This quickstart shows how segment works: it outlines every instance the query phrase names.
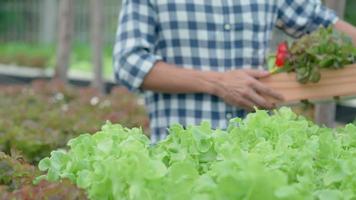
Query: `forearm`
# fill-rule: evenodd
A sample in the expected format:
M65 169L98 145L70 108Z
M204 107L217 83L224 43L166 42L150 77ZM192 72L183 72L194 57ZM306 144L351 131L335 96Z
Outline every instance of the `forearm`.
M215 95L223 99L227 103L234 106L239 106L248 110L252 110L255 107L270 109L274 107L272 103L265 99L265 97L270 97L279 100L283 100L283 96L275 92L258 81L258 79L268 76L270 72L255 70L233 70L226 72L211 72L180 68L163 62L158 62L155 65L145 77L141 88L147 90L166 93L205 93Z
M351 37L355 45L356 45L356 27L355 27L348 23L342 20L340 20L336 22L334 26L335 28L335 29L348 35Z
M173 65L162 62L157 62L155 65L147 75L144 80L141 88L145 90L149 90L158 92L169 93L206 93L215 95L217 92L221 73L217 72L211 72L201 71L190 69L180 68Z

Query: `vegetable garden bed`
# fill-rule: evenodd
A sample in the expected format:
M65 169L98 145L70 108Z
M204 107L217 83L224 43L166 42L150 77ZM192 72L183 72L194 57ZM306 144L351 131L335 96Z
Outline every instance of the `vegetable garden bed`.
M96 200L135 199L210 199L214 200L227 199L321 199L356 199L356 191L354 187L356 183L356 127L351 125L335 130L316 126L311 122L285 108L280 109L271 116L264 111L251 114L244 120L234 118L226 131L212 129L208 123L203 123L199 126L191 126L186 129L177 124L170 128L170 136L164 141L152 146L140 128L127 129L120 125L106 124L99 132L97 126L106 119L132 127L142 126L147 127L147 121L143 109L133 96L121 88L115 89L110 96L101 96L91 89L75 89L59 83L50 83L43 81L35 81L31 87L13 86L2 86L0 103L5 109L0 111L1 118L6 120L0 123L1 140L0 145L11 157L0 153L0 199L24 199L28 200L49 199L91 199ZM36 167L26 164L25 159L35 164L55 148L61 148L52 152L50 157L42 160L38 168L48 173L44 176ZM119 114L114 111L119 110L123 112Z
M16 85L0 85L0 190L0 200L61 200L73 200L86 199L85 193L67 180L56 183L51 183L43 181L37 185L31 184L35 177L42 173L36 167L39 160L49 155L52 150L59 148L64 148L68 140L86 132L96 132L106 120L124 124L130 127L142 127L148 134L148 120L142 104L136 96L119 87L113 88L110 95L101 95L91 88L78 88L67 86L59 82L51 82L44 80L36 80L30 86Z
M78 188L68 180L64 180L60 182L56 183L50 183L47 181L41 181L39 184L35 185L32 183L36 176L41 174L37 168L26 163L20 159L18 160L8 156L1 152L0 153L0 199L3 200L83 200L87 199L86 195L84 191Z
M338 129L330 129L318 126L296 115L287 108L278 109L271 117L266 111L258 111L253 114L249 114L245 120L233 119L230 125L226 131L212 129L209 123L205 122L198 126L192 126L185 128L179 125L173 125L170 129L170 134L167 139L152 146L149 141L139 129L126 129L120 125L106 124L100 131L93 135L84 134L68 142L69 151L59 150L51 152L51 157L43 159L39 164L40 169L47 172L45 176L40 176L36 181L45 179L50 181L57 182L66 178L87 192L89 199L97 200L142 199L153 200L209 199L213 200L238 199L269 200L282 199L351 200L356 198L356 125L351 125Z
M138 102L138 98L122 88L115 88L110 95L106 96L98 94L95 90L88 88L78 88L70 87L58 82L49 82L41 80L33 82L31 87L25 86L0 86L0 151L4 151L8 154L17 152L22 155L25 159L31 163L35 163L48 154L52 149L64 146L68 140L83 132L94 132L99 129L101 124L108 120L113 122L125 124L130 127L143 127L147 131L148 121L145 111L142 105Z

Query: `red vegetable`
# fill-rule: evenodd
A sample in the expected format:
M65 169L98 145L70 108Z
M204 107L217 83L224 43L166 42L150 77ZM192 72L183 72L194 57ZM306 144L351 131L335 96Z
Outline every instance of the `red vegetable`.
M278 53L288 53L288 46L287 42L283 42L279 44L278 47Z
M277 67L283 67L285 63L285 58L286 58L285 54L279 54L281 53L277 54L276 61L275 63Z
M287 58L289 53L288 50L288 46L287 42L283 42L278 45L278 47L277 52L275 65L278 67L283 67Z

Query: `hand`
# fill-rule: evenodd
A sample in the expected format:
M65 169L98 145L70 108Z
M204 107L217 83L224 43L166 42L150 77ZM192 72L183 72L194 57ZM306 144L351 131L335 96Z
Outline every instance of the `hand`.
M231 70L233 71L224 72L221 77L222 79L219 83L219 88L216 95L223 99L227 103L233 105L238 106L251 111L255 107L263 109L271 109L276 106L264 97L268 96L278 100L283 100L283 96L280 94L275 92L271 89L263 85L258 79L269 76L269 72L257 70Z

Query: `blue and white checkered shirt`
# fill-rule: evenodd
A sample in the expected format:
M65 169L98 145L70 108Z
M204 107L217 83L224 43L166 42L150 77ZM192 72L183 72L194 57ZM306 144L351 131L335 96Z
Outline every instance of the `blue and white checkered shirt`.
M248 68L258 69L264 66L273 27L277 26L293 36L297 37L314 30L321 25L327 26L337 21L336 14L321 5L320 0L123 0L123 4L114 51L114 63L116 78L118 82L133 91L139 91L144 78L157 61L162 61L186 68L201 70L222 72L235 69ZM149 112L152 140L156 141L165 137L167 133L167 127L174 123L179 123L185 126L192 124L197 124L204 120L209 120L214 128L226 128L230 118L244 115L244 111L240 108L228 105L221 99L215 96L200 93L194 94L168 94L149 91L144 91L146 106Z

